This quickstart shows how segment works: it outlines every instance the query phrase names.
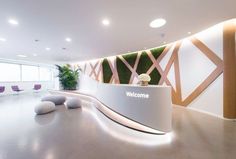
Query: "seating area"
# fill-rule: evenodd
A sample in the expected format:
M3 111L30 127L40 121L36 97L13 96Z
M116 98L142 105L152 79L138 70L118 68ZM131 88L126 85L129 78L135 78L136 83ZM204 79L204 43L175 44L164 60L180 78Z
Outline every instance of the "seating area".
M10 87L13 89L11 90L18 93L25 90L21 89L16 85L14 85Z
M4 94L7 89L9 90L7 91L11 93L7 93L9 94L13 93L14 94L19 94L21 92L28 91L28 92L32 90L35 92L40 92L38 91L42 90L42 85L40 84L34 84L31 89L26 89L22 88L17 85L11 85L9 88L4 86L0 86L0 94Z
M35 84L33 88L33 90L37 91L41 89L42 85L41 87L41 84Z
M3 93L5 91L5 87L4 86L0 86L0 93Z

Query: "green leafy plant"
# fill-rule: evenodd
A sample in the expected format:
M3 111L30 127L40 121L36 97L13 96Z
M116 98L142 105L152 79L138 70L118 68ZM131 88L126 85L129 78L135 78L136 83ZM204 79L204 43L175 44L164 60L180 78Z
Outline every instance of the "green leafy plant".
M58 75L60 83L64 90L75 90L78 82L77 82L79 75L79 69L77 69L73 70L69 64L62 66L56 65L59 71L59 74Z

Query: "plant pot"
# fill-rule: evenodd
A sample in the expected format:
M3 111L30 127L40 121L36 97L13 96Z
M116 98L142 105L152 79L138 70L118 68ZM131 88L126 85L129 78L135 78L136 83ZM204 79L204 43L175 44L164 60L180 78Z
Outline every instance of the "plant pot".
M148 86L148 81L140 81L140 85L143 86Z

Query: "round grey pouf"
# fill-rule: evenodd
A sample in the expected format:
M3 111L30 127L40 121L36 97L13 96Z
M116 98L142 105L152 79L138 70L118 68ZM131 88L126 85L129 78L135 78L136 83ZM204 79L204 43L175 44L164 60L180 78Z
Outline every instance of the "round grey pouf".
M35 106L35 110L34 108L36 114L39 115L45 114L51 112L55 110L55 104L52 102L48 101L44 101L40 103Z
M68 109L73 109L80 108L82 104L81 100L77 98L71 98L67 100L65 105L66 105Z
M65 100L66 102L66 97L65 96L55 95L49 95L51 96L47 96L43 97L41 101L48 101L52 102L56 105L60 105L64 104Z

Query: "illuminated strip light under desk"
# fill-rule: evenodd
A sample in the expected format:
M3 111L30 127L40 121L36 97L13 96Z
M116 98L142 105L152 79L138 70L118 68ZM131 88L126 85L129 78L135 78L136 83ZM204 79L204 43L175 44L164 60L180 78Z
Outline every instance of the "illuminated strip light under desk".
M144 132L154 134L164 134L171 131L172 127L171 125L172 115L171 91L171 87L167 86L157 86L152 85L143 87L138 85L109 84L100 83L96 81L85 75L81 74L79 84L80 88L75 91L50 91L51 93L62 94L68 96L75 96L81 99L95 102L96 108L106 116L112 120L120 124L133 129Z

